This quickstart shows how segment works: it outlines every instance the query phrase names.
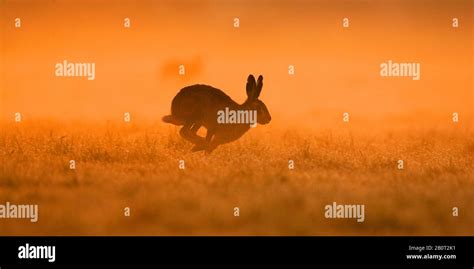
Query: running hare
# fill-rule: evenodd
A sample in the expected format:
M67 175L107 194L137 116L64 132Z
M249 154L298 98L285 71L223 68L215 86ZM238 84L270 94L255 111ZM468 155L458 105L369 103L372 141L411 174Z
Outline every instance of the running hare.
M249 75L247 81L246 87L247 99L243 104L238 104L222 91L207 85L202 85L198 84L182 88L172 101L171 110L171 115L163 116L163 121L174 125L183 126L180 130L180 135L187 140L194 144L192 151L199 151L204 150L209 153L213 151L219 145L233 141L239 138L251 128L249 127L255 127L256 123L263 124L269 123L271 119L270 113L264 103L258 99L263 86L263 77L260 75L257 83L253 75ZM208 130L205 138L197 135L197 132L202 125Z

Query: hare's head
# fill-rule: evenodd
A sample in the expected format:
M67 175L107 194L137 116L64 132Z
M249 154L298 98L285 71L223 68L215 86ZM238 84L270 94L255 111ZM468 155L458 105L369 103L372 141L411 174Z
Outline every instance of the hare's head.
M247 98L246 104L248 105L251 110L257 110L257 123L262 124L268 124L271 120L271 116L265 104L260 100L258 98L260 95L263 85L263 77L264 76L260 75L257 82L256 81L253 75L249 75L246 86Z

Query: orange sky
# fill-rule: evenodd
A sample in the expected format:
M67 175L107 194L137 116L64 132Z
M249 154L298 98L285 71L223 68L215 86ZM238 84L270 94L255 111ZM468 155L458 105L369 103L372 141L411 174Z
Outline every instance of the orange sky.
M472 118L473 95L472 1L406 1L296 1L288 0L266 1L67 1L4 1L0 2L1 25L0 41L0 102L3 118L11 119L14 112L20 112L26 117L105 119L121 119L124 112L156 120L169 112L172 97L184 86L197 83L209 84L222 89L239 102L244 102L246 77L250 73L264 75L264 88L261 96L272 113L290 119L299 115L319 115L348 111L365 117L408 114L415 111L435 115L450 114L455 111ZM400 62L419 62L421 66L421 80L415 82L410 78L382 78L379 74L379 64L389 60ZM55 64L63 61L96 63L96 79L55 77ZM178 64L185 64L186 76L178 76ZM451 28L452 17L459 18L460 28ZM131 29L123 28L124 17L131 18ZM296 67L296 75L289 76L287 67L291 64ZM233 17L240 17L240 29L233 28ZM350 28L342 28L343 17L350 18ZM14 28L14 21L18 16L22 21L22 28Z

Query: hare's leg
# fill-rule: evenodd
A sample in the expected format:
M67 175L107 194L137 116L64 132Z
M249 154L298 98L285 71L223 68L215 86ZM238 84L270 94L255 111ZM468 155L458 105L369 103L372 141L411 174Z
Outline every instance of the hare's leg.
M197 132L202 125L198 123L194 123L190 129L190 131L193 135L194 134L199 137L201 137L196 134L198 133Z
M181 136L183 138L191 142L192 142L189 137L188 134L190 126L186 124L180 129L179 133Z
M208 146L209 147L211 140L214 135L214 131L211 129L210 131L208 128L205 140L205 143L201 144L197 144L193 147L192 151L194 152L204 150L208 151L207 150Z
M186 123L180 130L180 135L185 139L189 141L194 144L201 144L205 143L205 138L201 137L196 134L197 130L201 127L201 125L197 123Z
M222 142L219 135L212 132L210 136L209 137L209 132L207 136L206 135L206 140L208 144L208 146L206 149L206 153L212 153L212 151L216 149L218 145L222 144Z
M214 137L215 131L211 129L212 130L207 130L206 137L205 139L207 144L210 144L213 137Z

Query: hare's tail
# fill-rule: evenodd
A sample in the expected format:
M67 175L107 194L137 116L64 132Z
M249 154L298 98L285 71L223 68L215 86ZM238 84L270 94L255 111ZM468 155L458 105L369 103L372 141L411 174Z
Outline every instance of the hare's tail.
M184 125L184 122L172 115L167 115L162 118L162 119L164 122L176 125Z

